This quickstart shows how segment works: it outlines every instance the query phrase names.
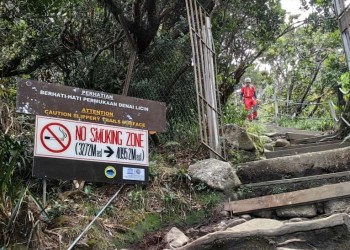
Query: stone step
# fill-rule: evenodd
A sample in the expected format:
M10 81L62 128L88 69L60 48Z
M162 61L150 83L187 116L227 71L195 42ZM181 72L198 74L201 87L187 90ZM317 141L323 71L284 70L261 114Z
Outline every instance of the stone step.
M321 134L312 132L287 132L286 134L285 132L286 139L290 141L300 140L301 139L312 138L321 136Z
M332 173L350 170L350 147L343 148L297 155L262 160L244 163L236 165L236 173L242 184L256 183L260 182L285 179Z
M305 144L292 144L288 146L284 147L274 147L274 151L280 151L292 149L304 148L307 147L321 145L329 144L340 143L343 141L339 140L331 140L333 141L316 142Z
M323 140L330 139L334 139L334 135L323 135L321 136L313 136L306 138L294 139L290 140L291 144L306 144L310 143L321 142Z
M283 150L267 152L266 151L265 156L267 159L294 155L307 153L324 151L329 150L347 147L350 146L350 142L346 142L342 143L329 143L318 145L314 145L313 143L311 147L310 144L306 144L304 147L294 148L289 148L291 149L286 148Z

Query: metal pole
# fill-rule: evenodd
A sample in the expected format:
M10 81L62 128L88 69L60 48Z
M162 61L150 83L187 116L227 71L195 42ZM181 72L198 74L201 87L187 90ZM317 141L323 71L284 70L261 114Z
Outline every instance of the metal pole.
M43 181L43 206L45 209L47 202L47 181L45 178Z
M86 227L83 231L70 246L67 250L71 250L78 242L81 238L90 228L96 220L104 211L111 203L117 196L125 185L124 183L120 188L107 203L95 217Z

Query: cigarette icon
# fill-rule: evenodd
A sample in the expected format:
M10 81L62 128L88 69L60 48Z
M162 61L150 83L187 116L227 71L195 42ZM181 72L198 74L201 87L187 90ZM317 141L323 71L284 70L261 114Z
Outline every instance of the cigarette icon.
M59 130L62 134L62 137L59 137L57 138L61 141L65 141L63 140L67 137L67 133L65 133L59 126ZM56 138L52 136L44 136L44 139L47 140L56 140Z
M49 136L45 136L44 139L47 140L57 140L53 137ZM61 141L64 141L64 138L57 138Z

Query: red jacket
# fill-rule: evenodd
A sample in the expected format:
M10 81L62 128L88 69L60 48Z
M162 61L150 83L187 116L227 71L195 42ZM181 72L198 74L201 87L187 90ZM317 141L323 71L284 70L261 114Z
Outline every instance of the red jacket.
M242 97L246 98L250 98L255 97L256 99L256 90L255 86L251 85L250 84L248 88L248 86L243 86L241 89L241 93Z

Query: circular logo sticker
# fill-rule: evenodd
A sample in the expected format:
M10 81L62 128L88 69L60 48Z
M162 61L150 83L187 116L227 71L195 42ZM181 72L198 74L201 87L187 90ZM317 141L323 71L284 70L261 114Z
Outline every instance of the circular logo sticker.
M112 166L107 166L104 171L106 177L110 179L114 178L116 175L116 169Z

